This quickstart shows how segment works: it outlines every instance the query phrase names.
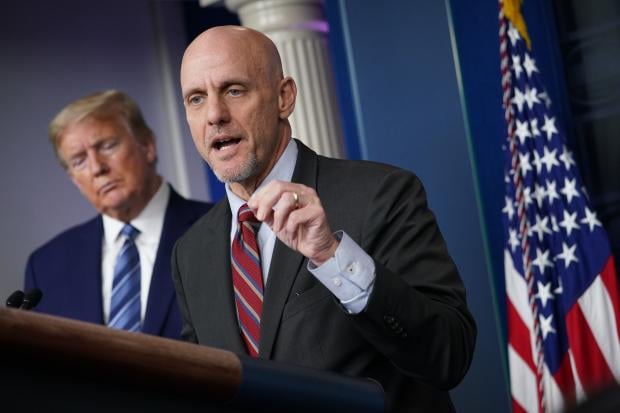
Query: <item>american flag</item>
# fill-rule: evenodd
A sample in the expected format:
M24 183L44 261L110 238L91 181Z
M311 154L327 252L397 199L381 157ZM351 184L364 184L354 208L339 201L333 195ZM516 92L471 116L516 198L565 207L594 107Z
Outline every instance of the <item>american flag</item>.
M513 412L557 412L587 397L601 387L620 381L620 297L616 272L606 234L586 195L573 157L566 145L561 126L557 121L529 45L529 39L517 0L500 0L500 41L503 99L507 129L507 140L505 146L505 204L503 211L505 242L504 259L507 303L508 351Z

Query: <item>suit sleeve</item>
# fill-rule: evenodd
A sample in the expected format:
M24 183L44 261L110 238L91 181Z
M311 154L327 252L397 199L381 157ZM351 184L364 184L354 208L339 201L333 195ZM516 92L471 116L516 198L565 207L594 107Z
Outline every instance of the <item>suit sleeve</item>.
M177 296L178 305L182 318L182 325L181 336L183 340L194 343L199 343L193 325L187 303L184 287L177 263L178 261L177 255L178 251L178 241L174 247L172 252L171 261L172 278L174 283Z
M400 370L418 380L442 389L450 389L460 382L468 369L472 359L476 335L476 325L467 307L464 287L454 263L449 254L432 212L428 209L424 190L418 178L406 171L398 170L387 175L371 196L364 218L360 246L373 258L376 268L376 278L367 306L360 314L351 316L362 335Z

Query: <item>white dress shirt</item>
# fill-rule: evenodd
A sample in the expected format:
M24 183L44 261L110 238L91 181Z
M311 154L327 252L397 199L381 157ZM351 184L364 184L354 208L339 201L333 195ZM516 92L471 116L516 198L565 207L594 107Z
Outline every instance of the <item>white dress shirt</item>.
M375 276L375 267L374 262L344 231L338 231L334 234L340 242L334 256L318 267L309 261L307 269L337 297L345 308L351 313L359 313L365 308L372 289ZM295 168L298 150L295 141L291 139L285 150L268 175L255 190L258 190L273 180L280 180L290 182ZM257 237L261 258L261 263L264 284L267 285L267 278L275 245L276 235L267 225L261 223ZM237 211L245 202L231 191L228 184L225 187L232 215L230 239L231 245L237 230Z
M156 193L144 209L137 217L130 221L131 225L141 232L134 239L140 258L141 280L141 320L144 320L153 270L163 226L164 218L169 199L170 189L167 183L162 183ZM120 234L125 223L109 216L102 215L103 220L104 236L102 244L102 291L104 320L107 325L109 317L111 302L111 295L114 273L114 268L117 256L125 241L125 237Z

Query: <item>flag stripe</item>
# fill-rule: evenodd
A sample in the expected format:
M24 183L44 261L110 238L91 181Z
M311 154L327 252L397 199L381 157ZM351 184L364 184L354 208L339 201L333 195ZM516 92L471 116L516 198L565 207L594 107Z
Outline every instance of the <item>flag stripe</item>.
M587 394L591 394L597 388L600 383L608 383L613 380L613 376L606 363L579 305L575 305L567 314L566 319L568 330L568 337L575 362L576 369Z
M508 300L508 321L510 328L508 332L509 336L509 341L514 350L521 358L526 365L534 372L536 369L532 355L532 349L530 335L530 331L528 327L519 316L510 300Z
M571 405L575 403L576 399L576 390L574 378L574 370L572 364L571 353L567 352L566 353L563 358L559 369L552 375L560 391L563 395L563 404Z
M533 324L531 312L527 302L528 300L527 286L524 278L516 270L510 254L506 249L505 251L504 261L505 265L506 293L515 310L528 329L531 329Z
M510 373L511 391L514 402L518 403L523 411L532 412L537 412L538 407L537 392L537 382L535 374L514 349L511 344L508 347L508 356L510 368Z
M584 400L586 396L585 391L582 384L576 369L576 364L574 356L573 351L569 349L568 353L570 358L570 364L574 381L575 387L575 394L576 400Z
M612 313L616 322L616 330L618 339L620 340L620 289L618 283L613 257L610 257L601 273L601 279L606 288L609 297L611 301L611 305L613 309ZM616 376L617 380L618 376Z
M597 277L590 287L586 291L578 301L583 316L589 326L597 346L600 350L602 356L606 364L616 378L620 378L620 343L617 334L608 334L616 329L616 318L614 312L613 304L600 277Z
M527 412L513 397L512 402L512 412L515 413L527 413Z
M551 373L546 364L545 363L543 373L543 382L545 386L545 403L546 411L562 411L564 407L564 398L561 390L553 375Z

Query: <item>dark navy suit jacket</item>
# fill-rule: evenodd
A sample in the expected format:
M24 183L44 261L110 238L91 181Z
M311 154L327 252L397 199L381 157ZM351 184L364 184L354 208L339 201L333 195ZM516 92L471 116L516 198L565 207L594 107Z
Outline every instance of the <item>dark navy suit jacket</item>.
M65 231L32 253L27 262L25 284L26 291L36 287L43 291L43 296L35 311L94 323L103 324L103 311L101 277L103 229L102 217L100 215L88 221ZM210 204L185 199L171 188L169 202L166 210L161 237L154 265L147 306L142 329L143 333L178 339L180 335L182 322L176 300L170 269L171 252L175 242L197 219L208 211Z

